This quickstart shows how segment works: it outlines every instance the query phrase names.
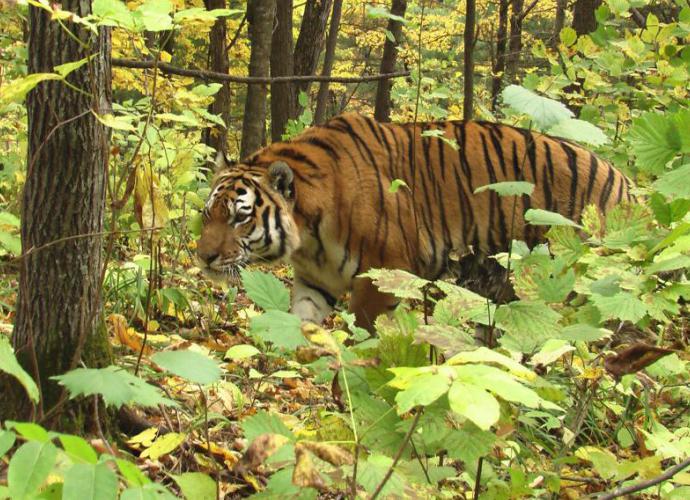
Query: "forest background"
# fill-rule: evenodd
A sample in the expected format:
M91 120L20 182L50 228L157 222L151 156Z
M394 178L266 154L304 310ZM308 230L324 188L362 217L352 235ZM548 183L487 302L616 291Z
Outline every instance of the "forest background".
M686 1L620 0L374 1L338 0L169 1L3 1L0 16L0 368L6 375L0 409L0 498L126 498L258 496L432 496L454 498L582 497L613 498L627 494L687 499L690 489L690 403L685 269L690 265L689 102L690 6ZM429 283L404 273L377 271L371 277L404 302L391 318L378 320L376 339L355 328L346 312L331 318L325 328L304 328L288 313L290 269L244 271L241 288L209 284L194 265L194 243L217 149L235 159L344 111L371 113L381 120L418 121L470 118L506 122L572 139L594 149L636 181L641 203L615 210L604 227L589 213L580 226L549 213L535 214L530 223L550 225L549 246L530 250L518 242L498 260L508 269L519 300L498 305L448 282ZM501 196L524 195L530 187L511 183L491 187ZM490 332L489 347L477 347L474 335L478 324Z

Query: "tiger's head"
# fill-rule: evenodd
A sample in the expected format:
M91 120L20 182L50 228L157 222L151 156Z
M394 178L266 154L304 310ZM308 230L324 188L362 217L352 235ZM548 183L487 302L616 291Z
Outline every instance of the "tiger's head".
M299 246L299 235L291 212L294 201L294 174L286 162L276 161L264 167L228 163L222 154L216 160L217 173L212 183L211 193L202 213L203 224L200 238L197 243L197 253L202 270L212 278L238 279L240 269L250 262L271 262L286 258Z

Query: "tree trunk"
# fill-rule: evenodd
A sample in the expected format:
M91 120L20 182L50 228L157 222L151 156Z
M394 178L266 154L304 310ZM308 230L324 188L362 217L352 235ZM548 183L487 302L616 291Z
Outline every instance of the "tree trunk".
M466 5L466 18L464 36L464 87L463 91L464 95L463 104L463 119L467 121L471 120L473 116L473 95L474 81L473 77L474 69L473 53L474 49L474 40L476 20L476 5L475 0L467 0Z
M251 44L251 50L249 68L249 75L257 77L268 77L273 23L276 7L276 0L250 0L248 7L249 33ZM265 142L265 129L267 88L265 84L252 84L248 86L245 105L240 157L245 158L259 149Z
M524 4L524 0L513 0L512 5L512 12L510 26L509 48L506 60L506 81L511 83L516 80L517 72L519 65L520 55L522 48L522 25L523 19L522 12Z
M209 112L221 116L226 127L216 125L205 129L202 133L202 141L217 151L227 152L227 126L230 121L230 88L229 83L225 82L216 94L213 102L209 108ZM212 27L209 34L209 70L221 73L227 74L229 70L229 61L226 49L227 39L227 24L225 18L218 18ZM206 10L226 8L226 0L203 0Z
M601 0L576 0L573 7L573 21L572 26L578 36L584 35L592 32L596 29L597 23L595 15L595 10L601 5Z
M393 36L394 42L387 38L384 44L383 53L380 68L380 74L395 72L398 48L403 41L402 26L401 22L390 18L387 29ZM390 96L393 84L393 80L380 80L378 83L375 104L375 119L381 122L390 122L391 103ZM404 17L407 5L407 0L393 0L390 13L397 16Z
M564 27L565 17L565 13L567 6L567 0L556 0L556 9L554 25L554 30L551 43L551 48L555 50L558 47L560 39L560 33Z
M499 14L496 44L496 56L494 61L491 93L492 97L492 110L496 112L498 97L501 90L503 76L506 66L506 51L507 41L508 19L508 12L510 0L500 0L499 7Z
M280 0L277 2L276 21L273 33L271 49L271 59L270 63L272 76L294 76L293 53L293 25L292 20L293 0ZM289 119L296 108L296 97L293 85L287 82L271 84L271 132L272 142L280 141Z
M63 391L50 377L77 367L80 361L91 367L109 365L110 355L105 330L100 327L101 300L102 238L106 175L109 150L109 132L90 111L101 114L110 112L111 95L110 48L110 31L102 27L97 35L65 20L66 26L84 45L77 43L45 10L30 6L29 13L28 73L52 72L55 66L80 60L95 54L89 63L70 74L67 80L77 91L61 82L43 82L29 93L27 98L28 136L27 175L21 203L22 218L21 233L23 258L21 262L15 325L12 340L19 362L37 380L43 398L39 414L55 405ZM28 418L28 406L21 391L12 390L4 395L0 408L0 421L6 418L23 419ZM85 18L91 12L91 1L62 0L62 8ZM94 408L90 400L87 408Z
M332 0L307 0L294 52L294 69L295 75L314 75L323 45L326 27L331 8ZM298 82L295 86L297 95L302 92L308 92L311 82ZM298 104L293 111L292 119L297 117L301 111Z
M322 72L322 76L330 76L332 69L335 53L339 28L342 9L342 0L335 0L333 6L328 36L327 41ZM325 117L329 86L329 82L325 81L320 84L317 96L317 102L314 117L314 123L318 124L323 122Z

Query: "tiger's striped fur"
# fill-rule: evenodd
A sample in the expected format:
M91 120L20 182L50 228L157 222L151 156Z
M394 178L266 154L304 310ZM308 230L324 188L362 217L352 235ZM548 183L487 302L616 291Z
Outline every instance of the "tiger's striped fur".
M490 255L507 249L511 237L533 245L542 240L545 228L525 224L523 214L528 208L543 208L577 221L584 208L593 202L604 214L618 203L631 200L631 181L606 162L574 143L502 124L454 121L411 124L380 123L359 114L346 114L309 129L289 142L274 143L218 174L205 213L205 224L197 250L210 269L231 274L239 265L255 260L287 259L294 267L293 311L303 319L320 323L343 293L352 290L350 309L356 313L359 324L369 328L377 315L394 305L393 298L376 291L368 280L356 277L372 267L401 268L431 280L445 271L449 255L471 253ZM532 196L502 197L491 191L474 194L475 189L486 184L523 179L536 185ZM438 131L457 142L457 150L439 137L422 135L427 131ZM388 191L393 179L401 179L407 184L394 193Z

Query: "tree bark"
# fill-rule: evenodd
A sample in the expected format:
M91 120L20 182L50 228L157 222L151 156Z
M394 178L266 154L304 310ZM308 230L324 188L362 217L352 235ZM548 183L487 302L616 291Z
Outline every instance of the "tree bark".
M269 68L273 22L276 8L276 0L251 0L248 4L249 35L251 42L251 50L249 68L249 76L267 77L269 73ZM244 158L258 150L265 142L265 129L267 88L265 84L253 84L248 86L245 105L240 157Z
M294 69L295 75L311 75L315 73L323 45L327 22L331 8L332 0L307 0L294 52ZM302 92L308 92L311 82L300 82L295 85L297 96ZM296 117L302 112L298 104L293 111L292 118Z
M509 47L506 59L506 81L511 83L515 81L519 64L522 47L522 25L523 19L522 12L524 4L524 0L512 0L512 12L510 26Z
M475 0L467 0L466 5L466 18L464 36L464 78L463 119L467 121L471 120L473 116L474 64L473 58L475 29L476 21L476 4Z
M578 36L584 35L592 32L597 28L597 23L595 15L595 10L601 5L601 0L576 0L573 7L573 20L572 27L576 32Z
M342 0L334 0L326 47L322 72L321 76L330 76L334 60L342 9ZM317 96L316 110L314 116L314 123L317 124L323 123L325 117L329 86L329 82L325 81L320 84Z
M209 108L209 112L221 116L226 127L222 127L217 125L204 129L202 133L202 141L217 151L227 152L227 128L230 121L230 87L227 82L223 82L221 88L215 95L214 101ZM221 73L229 73L229 61L226 49L227 39L227 24L225 18L218 18L212 27L209 34L209 70ZM226 8L226 0L203 0L206 10Z
M506 54L507 40L509 0L500 0L499 7L499 14L496 44L496 54L494 62L491 93L492 97L492 110L496 112L498 97L500 93L504 74L506 67Z
M394 40L387 38L384 44L383 53L380 68L381 73L389 73L394 71L397 59L397 54L398 48L403 41L402 26L402 22L390 18L387 29L393 36ZM393 84L393 80L383 80L378 83L375 104L375 119L381 122L390 122L391 102L390 95ZM393 0L390 13L397 16L404 17L407 6L407 0Z
M83 43L77 43L45 10L30 6L29 13L28 73L52 72L55 66L80 60L95 54L89 63L71 73L67 79L71 85L84 91L79 92L61 82L43 82L30 92L27 99L28 131L27 176L21 202L22 221L21 234L23 257L21 261L15 325L12 341L19 362L35 378L43 397L38 415L55 405L63 391L50 377L77 367L80 360L92 368L109 364L110 352L100 316L101 302L102 239L106 176L109 148L109 132L90 111L101 114L110 112L111 95L110 48L110 30L102 27L97 34L65 20L66 27ZM29 406L21 391L9 390L0 406L0 419L27 419ZM62 8L85 18L91 12L91 1L62 0ZM72 427L84 421L71 419Z
M279 0L277 4L276 17L276 23L273 33L271 49L271 77L294 75L293 52L293 25L292 20L293 0ZM287 83L271 83L271 132L272 142L280 141L285 131L287 123L295 109L297 101L293 84Z
M560 39L560 33L564 27L565 19L565 13L567 6L567 0L556 0L556 10L554 24L554 30L551 42L551 48L555 50L558 46Z

